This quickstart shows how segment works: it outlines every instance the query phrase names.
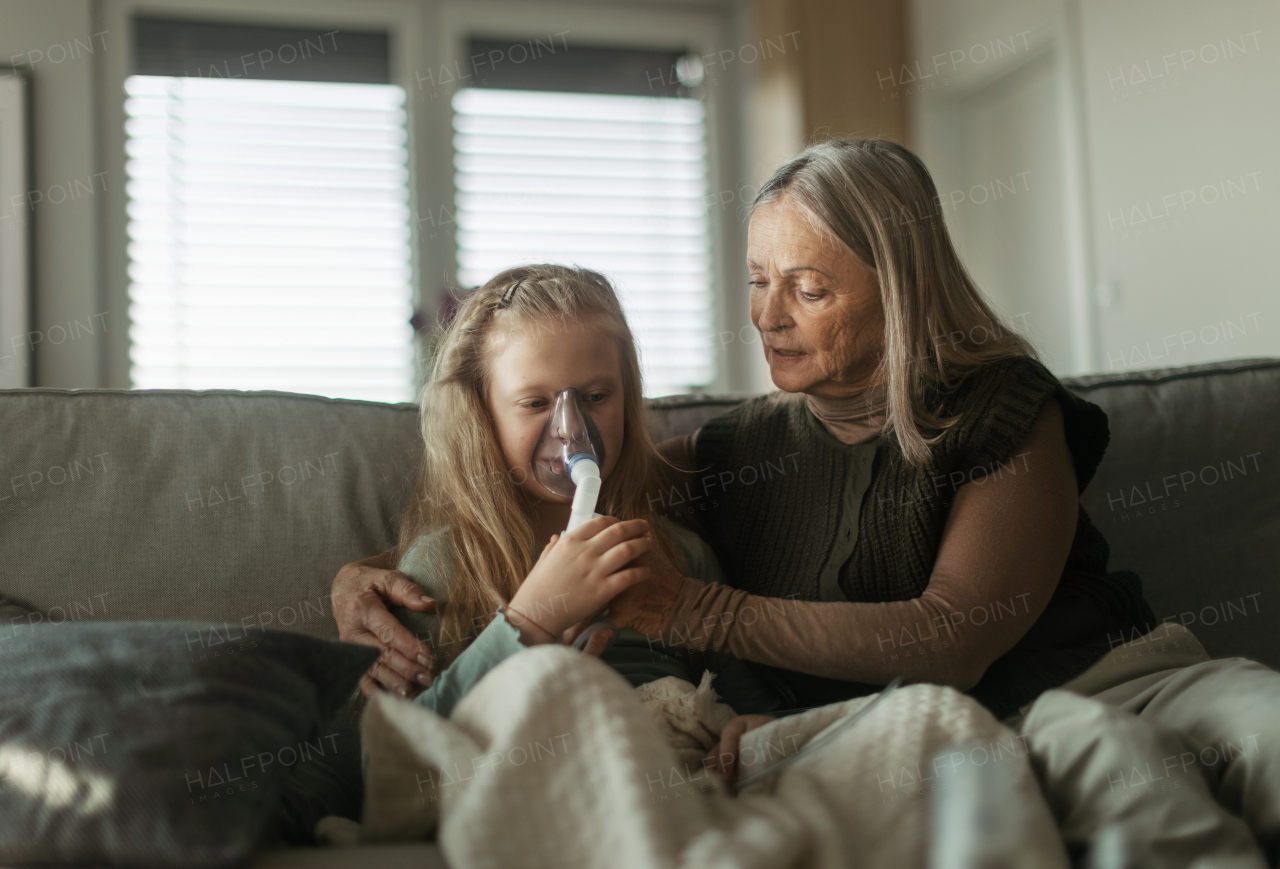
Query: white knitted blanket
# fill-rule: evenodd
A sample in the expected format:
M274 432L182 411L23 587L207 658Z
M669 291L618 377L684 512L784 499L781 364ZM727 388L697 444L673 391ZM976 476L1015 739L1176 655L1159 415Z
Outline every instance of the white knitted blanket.
M997 804L984 807L988 822L995 816L1006 838L1012 830L1019 859L1006 865L1066 867L1068 858L1030 770L1022 742L971 699L949 688L913 685L892 693L830 744L780 771L770 780L734 797L701 764L688 762L690 732L703 741L710 737L685 721L665 728L619 675L598 660L561 647L543 645L515 655L486 675L446 719L404 700L382 694L368 705L362 727L366 758L366 800L361 842L420 840L435 835L453 869L476 867L774 867L890 866L899 869L940 864L930 851L932 793L962 781L958 770L997 771L1006 791ZM872 698L861 698L777 720L744 736L741 751L743 777L787 757ZM700 709L714 731L725 719L688 685L688 704L676 697L673 705Z

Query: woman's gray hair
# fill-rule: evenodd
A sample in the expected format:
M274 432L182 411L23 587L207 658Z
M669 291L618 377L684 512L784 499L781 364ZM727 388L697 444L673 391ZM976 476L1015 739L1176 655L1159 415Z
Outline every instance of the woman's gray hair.
M1017 355L1036 356L1032 347L993 312L958 258L943 221L941 201L930 174L918 157L904 146L883 139L839 139L811 146L777 170L756 196L751 209L785 197L801 207L821 232L832 234L877 274L885 317L884 348L878 372L887 390L887 425L910 464L923 464L930 458L930 448L958 418L945 418L938 413L940 396L976 367L995 359Z

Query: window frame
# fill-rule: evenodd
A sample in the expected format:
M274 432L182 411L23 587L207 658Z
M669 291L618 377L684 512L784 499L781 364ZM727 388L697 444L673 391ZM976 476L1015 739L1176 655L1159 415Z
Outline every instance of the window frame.
M696 6L677 8L640 3L627 5L519 2L515 0L444 0L435 53L450 70L468 71L467 38L476 35L519 42L567 31L566 42L639 48L683 46L703 56L748 41L734 36L740 25L732 7ZM743 176L743 140L732 131L744 128L736 121L745 83L741 66L708 71L702 98L706 114L709 196L720 190L739 190L749 183ZM745 260L745 223L739 224L736 207L719 218L709 215L712 321L716 333L737 332L734 322L748 323ZM747 351L759 348L732 340L715 344L713 355L714 378L703 390L712 393L749 390L751 369ZM454 206L451 98L460 85L459 81L436 86L440 96L434 100L445 112L443 145L449 155L449 170L440 181L439 202ZM444 264L451 278L456 274L456 243L453 225L446 223L433 240L432 260Z
M108 173L101 224L104 239L103 302L115 326L105 335L105 387L130 389L130 342L126 173L124 81L131 73L135 49L132 18L140 14L245 24L387 30L390 49L390 82L410 91L415 70L427 62L421 57L425 46L422 4L409 0L364 0L358 5L335 0L266 0L219 2L204 0L107 0L101 5L99 29L116 34L117 49L104 55L98 95L102 115L97 119L100 137L101 168ZM409 107L407 121L409 141L410 207L416 211L418 189L419 167L431 165L423 151L422 118ZM421 253L415 226L411 220L411 288L414 305L421 301Z
M566 30L568 42L626 46L686 46L704 55L746 42L743 10L736 2L712 3L677 9L654 2L620 6L579 3L534 3L503 0L364 0L356 5L344 0L103 0L96 8L95 29L115 34L113 51L102 54L97 94L100 114L92 120L97 132L98 170L106 172L106 190L99 205L102 310L110 312L113 328L104 335L101 384L109 388L130 389L130 346L124 82L131 73L134 52L132 18L139 14L250 24L387 30L390 42L390 80L407 91L413 297L415 306L429 314L437 310L445 289L456 284L456 241L451 223L434 227L424 219L430 208L438 218L442 206L454 212L451 98L458 84L438 86L434 98L420 82L424 71L464 62L467 38L474 33L516 41ZM740 119L748 72L740 66L709 74L705 95L711 191L744 189L748 184ZM713 321L722 334L749 322L745 289L745 227L735 206L711 220ZM731 340L715 344L715 378L706 388L710 393L751 389L753 343Z

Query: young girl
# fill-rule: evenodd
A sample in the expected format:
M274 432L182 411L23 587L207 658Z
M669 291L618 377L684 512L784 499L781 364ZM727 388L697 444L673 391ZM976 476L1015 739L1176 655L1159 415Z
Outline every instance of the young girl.
M622 591L649 576L648 560L675 563L684 575L710 582L724 581L714 554L696 534L659 518L653 506L661 489L660 462L646 428L639 366L633 338L615 292L604 276L586 269L536 264L506 270L469 296L441 339L432 378L421 399L425 460L418 495L403 521L396 565L439 603L440 615L395 608L395 615L434 649L435 680L415 701L447 717L457 702L489 669L529 645L559 641L563 632L600 612ZM558 392L575 388L595 425L602 446L600 516L564 535L571 503L535 481L530 469L533 450ZM601 657L637 686L668 675L698 683L701 674L677 651L653 644L635 631L623 630ZM776 711L777 699L741 661L717 658L715 690L738 713Z

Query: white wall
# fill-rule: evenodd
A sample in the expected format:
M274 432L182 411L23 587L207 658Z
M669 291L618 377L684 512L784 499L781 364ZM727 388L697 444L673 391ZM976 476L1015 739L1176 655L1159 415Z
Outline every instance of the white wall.
M94 85L95 58L122 45L120 34L104 33L94 25L90 0L39 2L32 0L0 0L0 64L31 66L34 75L35 181L36 285L36 336L28 339L36 344L39 385L61 387L90 387L102 385L102 330L124 323L123 312L105 311L100 300L98 222L104 185L123 184L123 178L98 175L95 144ZM69 321L80 322L69 330L75 338L65 338ZM4 202L0 206L11 211L14 203ZM14 336L0 335L6 345Z
M944 60L940 86L907 94L918 150L933 169L940 189L964 189L983 175L1017 173L1047 159L1061 161L1059 177L1038 186L1048 169L1031 173L1029 196L948 213L965 258L1007 313L1012 302L1031 312L1026 321L1053 368L1061 373L1149 368L1280 354L1280 272L1271 241L1280 224L1274 214L1280 170L1280 101L1273 84L1280 79L1280 5L1270 0L1228 0L1213 4L1170 3L1162 0L913 0L911 57L925 67L940 54L965 53L953 68ZM986 103L975 97L1034 68L1025 56L1040 50L1053 57L1056 85L1019 110L979 115ZM1036 256L1046 271L1037 278L1014 231L1026 219L1063 220L1063 265ZM1017 52L982 62L974 47L1020 33ZM1054 101L1062 148L1033 144L1049 126L1045 101ZM1011 228L1000 236L983 231L983 225ZM1054 280L1053 268L1075 276L1065 282Z
M1277 256L1280 196L1280 5L1272 0L1228 0L1212 3L1179 3L1174 14L1165 0L1085 0L1082 4L1083 63L1098 279L1113 286L1114 299L1102 309L1099 343L1103 370L1191 364L1216 359L1280 355L1280 261Z

